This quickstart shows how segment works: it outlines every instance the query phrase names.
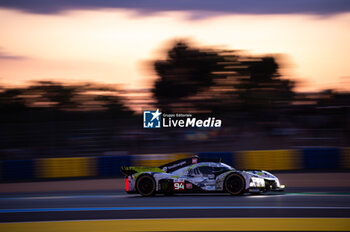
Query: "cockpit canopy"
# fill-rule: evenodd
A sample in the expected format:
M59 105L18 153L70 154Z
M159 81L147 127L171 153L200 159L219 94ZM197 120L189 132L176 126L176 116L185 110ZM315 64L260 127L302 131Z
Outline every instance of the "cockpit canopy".
M223 163L209 162L202 162L195 164L181 168L172 172L173 175L180 176L191 176L193 177L198 176L202 176L215 175L215 176L225 172L228 171L234 170L233 168Z

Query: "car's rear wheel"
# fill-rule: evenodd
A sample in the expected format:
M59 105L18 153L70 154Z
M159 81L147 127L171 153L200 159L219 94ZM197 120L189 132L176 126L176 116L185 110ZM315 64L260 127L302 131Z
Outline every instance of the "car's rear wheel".
M230 174L230 175L226 177L224 184L225 190L232 195L240 195L244 193L245 187L245 182L243 176L235 173L234 174Z
M137 181L137 185L136 185L138 193L142 195L143 196L151 196L155 194L156 188L156 183L153 177L149 175L142 175L144 176L140 176Z

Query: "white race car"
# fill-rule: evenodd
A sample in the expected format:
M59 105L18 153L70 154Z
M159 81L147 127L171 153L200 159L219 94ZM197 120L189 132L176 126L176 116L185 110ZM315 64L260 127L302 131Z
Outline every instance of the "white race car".
M281 185L277 177L266 171L257 170L247 171L241 171L233 168L217 159L200 158L197 156L179 160L157 167L122 167L121 171L126 177L125 187L127 193L138 193L144 196L149 196L161 193L168 195L176 193L220 192L226 192L232 195L240 195L244 193L261 193L269 191L283 191L285 186Z

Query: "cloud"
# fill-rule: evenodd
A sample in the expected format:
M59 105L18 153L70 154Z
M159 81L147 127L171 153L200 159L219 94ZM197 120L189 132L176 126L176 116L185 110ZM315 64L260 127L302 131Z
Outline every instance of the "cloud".
M27 57L21 56L17 56L9 54L5 52L4 52L2 47L0 47L0 60L18 60L27 59Z
M162 0L70 0L0 0L0 7L15 9L27 12L42 14L58 14L70 10L93 9L111 8L136 10L142 15L147 15L151 13L155 13L165 11L179 11L196 12L200 11L207 12L215 12L227 14L304 14L327 15L350 12L350 1L346 0L244 0L246 1L238 0L176 0L172 1ZM208 14L207 17L213 16Z

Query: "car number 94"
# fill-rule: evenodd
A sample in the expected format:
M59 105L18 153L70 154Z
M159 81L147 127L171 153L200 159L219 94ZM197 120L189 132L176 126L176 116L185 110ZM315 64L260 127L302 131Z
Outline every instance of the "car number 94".
M185 189L184 184L184 182L174 182L174 190L184 190Z

